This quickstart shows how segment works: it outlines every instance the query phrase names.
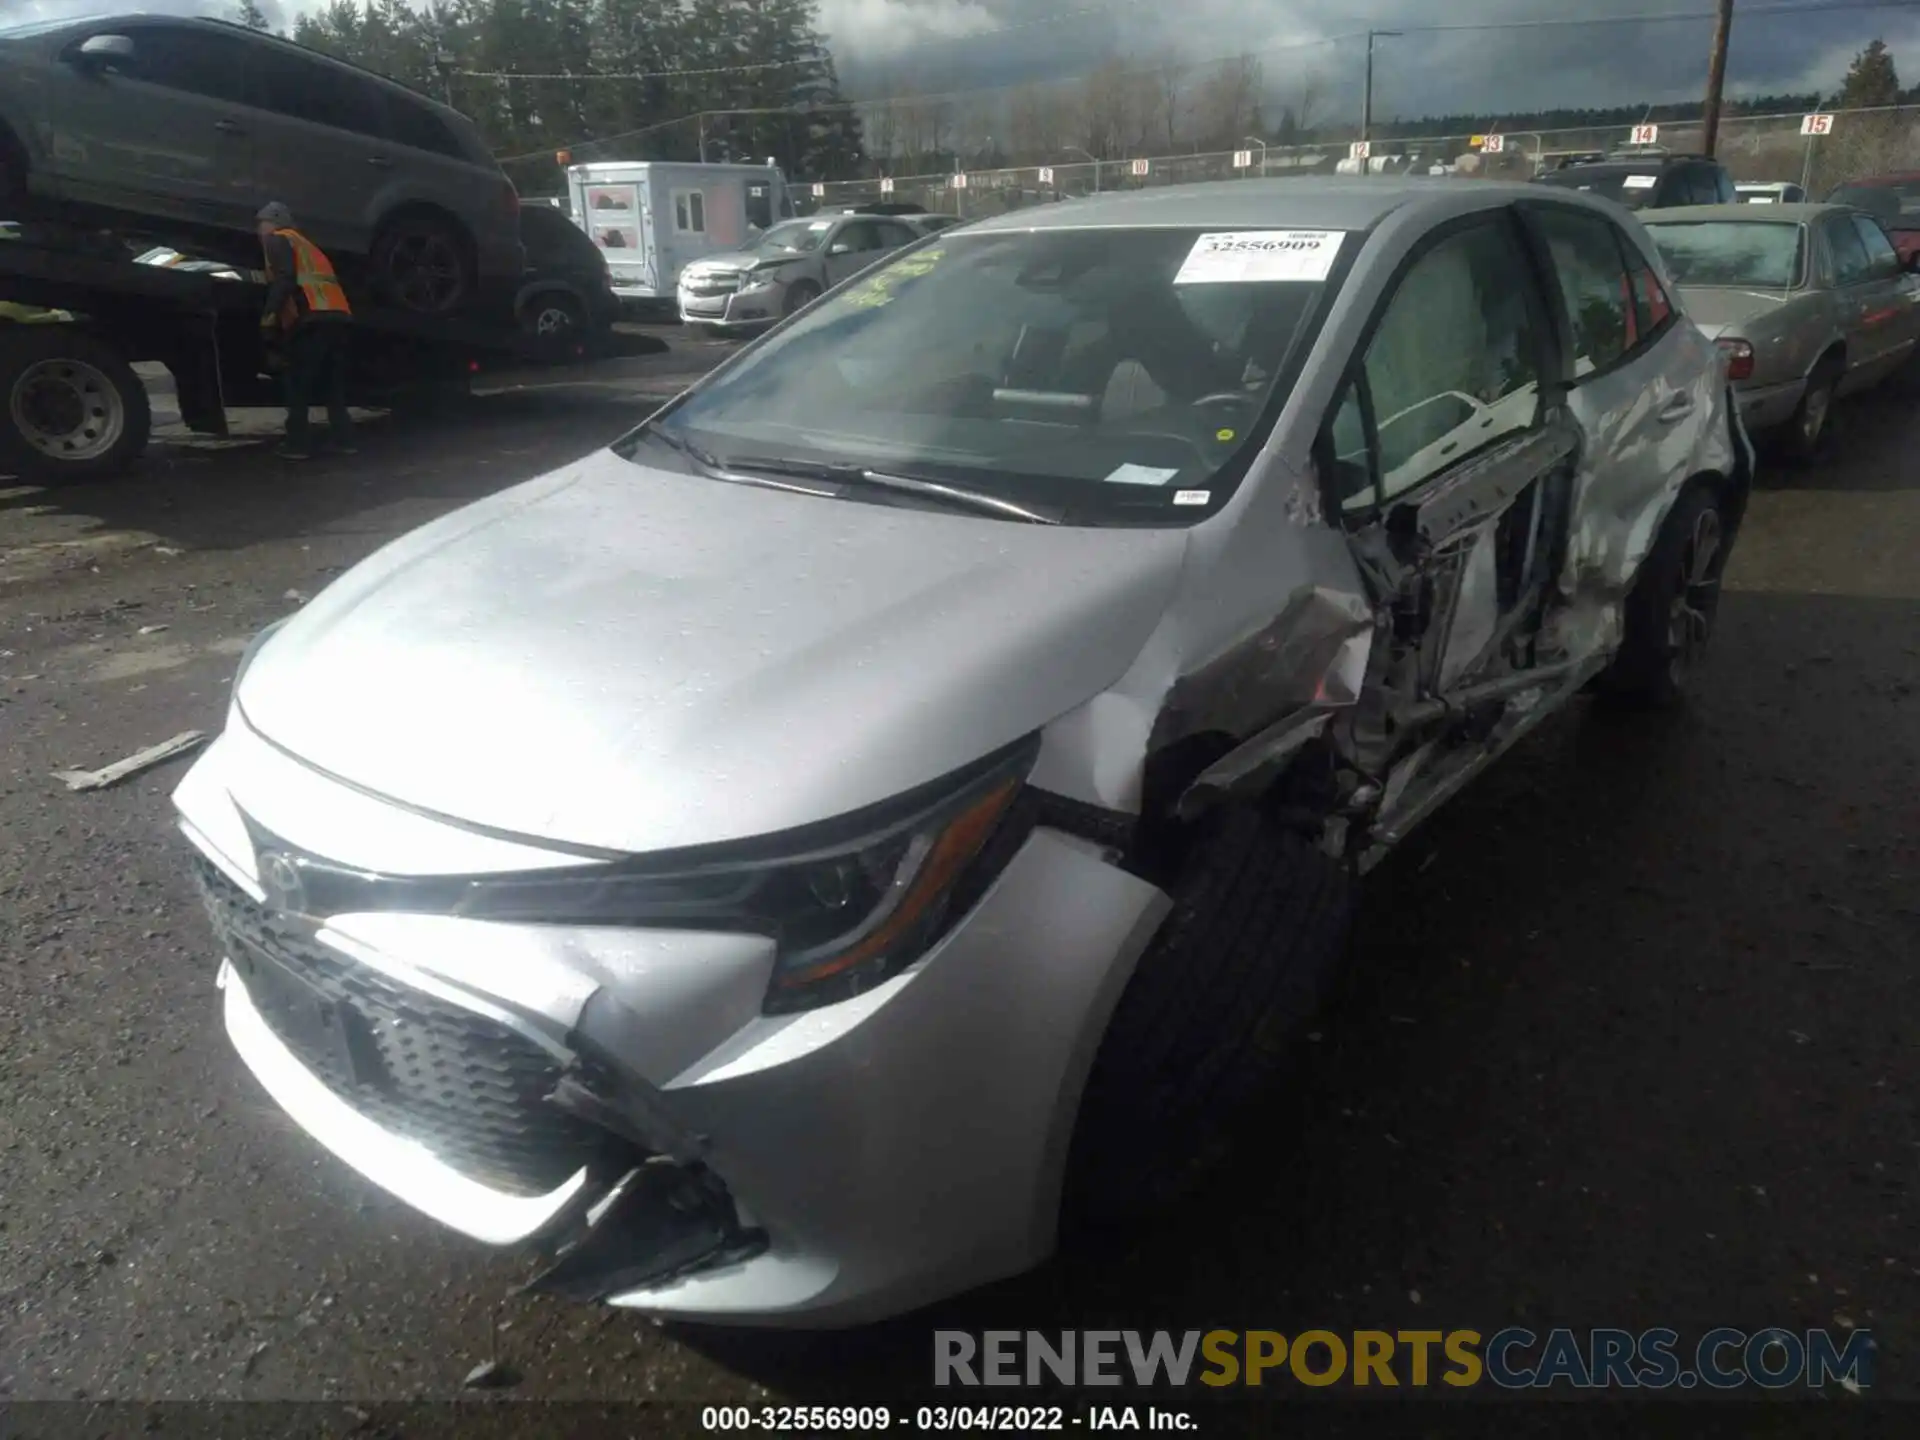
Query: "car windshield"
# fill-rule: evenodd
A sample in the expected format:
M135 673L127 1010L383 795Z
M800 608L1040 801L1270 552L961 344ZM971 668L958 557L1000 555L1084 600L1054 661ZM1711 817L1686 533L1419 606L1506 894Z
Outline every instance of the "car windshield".
M1589 192L1614 201L1630 209L1644 208L1652 198L1658 178L1657 173L1647 170L1594 169L1583 167L1576 167L1562 171L1552 172L1540 178L1540 183Z
M1648 228L1675 282L1680 286L1788 289L1800 283L1804 245L1804 229L1796 223L1727 220L1710 222L1650 223Z
M749 350L655 424L668 444L740 469L769 459L929 481L1087 524L1171 524L1199 518L1226 498L1271 415L1276 391L1314 330L1326 279L1345 237L1333 231L1204 232L1196 228L1103 228L957 233L886 262ZM620 447L629 455L650 430L645 426Z
M1887 222L1906 220L1920 224L1920 180L1897 183L1846 185L1837 188L1828 197L1830 203L1852 206Z
M739 248L746 252L781 251L792 253L809 253L818 249L832 225L832 220L814 219L798 219L782 222L757 235Z

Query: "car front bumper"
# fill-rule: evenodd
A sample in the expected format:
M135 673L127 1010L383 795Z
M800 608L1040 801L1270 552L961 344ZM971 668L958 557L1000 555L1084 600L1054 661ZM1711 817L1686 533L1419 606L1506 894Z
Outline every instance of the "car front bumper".
M783 308L784 290L779 285L764 285L751 290L710 294L696 294L683 285L677 294L680 317L684 323L729 326L767 324L779 318Z
M387 804L309 770L235 722L184 779L175 796L183 830L244 922L216 912L226 1028L243 1061L300 1127L369 1179L443 1223L491 1245L569 1245L588 1232L634 1160L696 1180L713 1202L693 1239L683 1218L672 1236L693 1258L662 1273L611 1264L568 1292L656 1314L714 1322L814 1327L866 1322L1032 1267L1052 1251L1067 1146L1087 1069L1118 994L1169 904L1162 892L1116 868L1092 842L1037 828L976 905L912 968L856 998L798 1014L761 1014L773 951L761 937L539 926L402 914L327 916L301 946L326 975L340 1019L367 1022L391 1069L376 1092L315 1061L277 1031L255 944L286 919L265 902L254 838L264 832L316 854L387 873L454 874L578 863L576 858L470 832ZM625 1149L619 1163L549 1157L540 1148L586 1113ZM557 1075L583 1083L595 1108L541 1109L535 1091ZM436 1078L428 1116L392 1077L396 1063ZM535 1152L545 1170L497 1178ZM470 1113L479 1128L461 1136L448 1127ZM449 1102L448 1072L471 1082ZM641 1206L635 1234L660 1220Z

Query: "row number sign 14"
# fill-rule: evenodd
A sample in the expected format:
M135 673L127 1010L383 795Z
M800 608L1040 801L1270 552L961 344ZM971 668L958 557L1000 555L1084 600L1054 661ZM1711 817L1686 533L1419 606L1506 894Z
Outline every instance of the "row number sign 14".
M1804 115L1800 133L1806 137L1825 136L1832 134L1834 116L1830 113L1813 113Z
M1643 124L1632 127L1630 143L1635 146L1650 146L1656 144L1658 140L1659 128L1658 124Z

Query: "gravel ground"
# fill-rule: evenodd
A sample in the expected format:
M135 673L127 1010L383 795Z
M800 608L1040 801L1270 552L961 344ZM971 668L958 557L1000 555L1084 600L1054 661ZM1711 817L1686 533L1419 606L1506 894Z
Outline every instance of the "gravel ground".
M100 765L190 727L217 728L234 659L246 638L397 532L603 444L720 351L678 340L671 354L526 380L437 422L369 424L359 458L288 467L252 439L209 446L166 436L137 478L55 492L0 489L0 1399L387 1399L449 1396L473 1365L496 1355L520 1375L516 1396L695 1401L847 1397L927 1382L931 1326L1328 1328L1862 1326L1877 1333L1882 1394L1912 1395L1920 1295L1915 944L1920 938L1920 568L1920 483L1906 465L1916 421L1891 400L1849 407L1842 457L1818 470L1769 474L1730 572L1715 656L1693 708L1659 722L1574 712L1546 727L1373 877L1355 973L1283 1094L1208 1193L1153 1231L898 1323L851 1335L797 1338L667 1331L625 1314L508 1295L522 1269L415 1218L294 1132L229 1054L216 1013L213 951L168 828L177 763L100 793L68 794L49 772Z

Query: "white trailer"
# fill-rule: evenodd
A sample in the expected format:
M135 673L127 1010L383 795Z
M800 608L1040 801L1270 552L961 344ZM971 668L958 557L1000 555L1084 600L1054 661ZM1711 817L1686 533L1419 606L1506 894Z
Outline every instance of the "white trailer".
M705 255L735 250L755 232L795 213L789 189L776 166L647 161L580 164L568 169L569 190L579 222L607 257L614 293L628 303L672 303L682 268Z

